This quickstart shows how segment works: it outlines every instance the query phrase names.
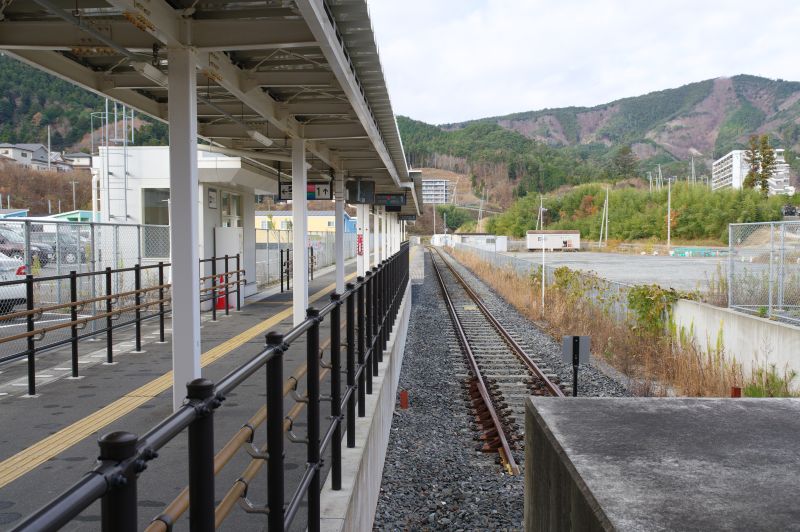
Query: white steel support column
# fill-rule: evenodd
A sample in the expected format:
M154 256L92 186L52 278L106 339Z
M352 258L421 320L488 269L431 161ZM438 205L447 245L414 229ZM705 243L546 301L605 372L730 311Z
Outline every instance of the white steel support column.
M186 395L186 384L201 376L200 293L198 238L198 188L196 78L196 60L194 51L184 48L169 48L168 53L168 69L170 185L170 239L172 300L173 410L180 408Z
M305 140L296 138L292 140L292 220L293 234L292 269L293 281L292 291L293 299L293 323L295 327L305 320L308 305L308 242L307 219L307 200L306 196L307 182L307 176L305 156Z
M357 275L363 277L368 267L368 252L369 248L368 243L368 235L366 228L369 222L368 213L368 205L362 204L356 204L357 230L357 248L359 240L361 243L361 253L359 254L357 249Z
M365 233L364 239L365 259L365 265L367 270L370 270L374 264L372 253L374 250L374 246L372 242L373 233L372 222L372 209L370 205L365 205L365 228L364 226Z
M389 224L390 213L386 213L385 206L382 210L383 226L382 225L383 243L383 260L387 259L389 255L389 232L388 228Z
M376 207L374 219L375 249L376 254L375 261L377 265L383 260L383 247L382 216L381 207Z
M345 287L344 230L344 175L340 172L336 172L334 185L335 193L335 240L334 244L335 252L336 284L336 292L341 295L344 291Z

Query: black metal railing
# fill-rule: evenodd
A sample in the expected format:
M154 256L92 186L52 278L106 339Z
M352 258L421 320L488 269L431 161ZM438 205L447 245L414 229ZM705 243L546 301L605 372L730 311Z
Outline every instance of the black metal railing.
M293 274L292 269L292 248L284 250L280 250L280 279L281 293L288 291L292 288L290 286ZM315 255L314 248L310 246L308 248L308 280L313 282L315 270L317 267L317 258Z
M171 266L161 261L157 264L114 269L107 267L104 271L79 273L74 271L64 275L40 276L26 275L24 279L0 282L0 293L16 292L25 287L24 310L12 311L0 316L0 321L10 332L0 338L0 361L0 365L27 357L27 386L29 396L36 393L36 358L40 353L71 344L71 377L79 377L79 341L101 335L106 336L106 363L113 363L114 334L117 329L134 326L135 351L142 351L142 324L148 320L159 319L159 342L165 342L165 318L171 311L169 290L172 286L165 282L165 270ZM228 314L230 297L235 294L237 311L241 306L241 287L245 280L240 255L201 259L200 264L210 264L212 275L201 276L200 302L211 301L212 319L216 320L217 302L224 298L225 313ZM217 273L217 263L225 267Z
M204 378L187 383L187 397L182 407L140 438L130 432L112 432L99 439L100 454L97 465L78 482L16 527L15 531L56 530L69 522L95 501L101 499L102 531L127 532L137 530L137 479L163 446L188 429L187 465L189 472L188 500L189 528L192 532L213 530L224 506L232 506L224 500L215 508L215 468L220 458L214 456L214 418L216 410L230 393L262 368L266 367L266 414L262 417L267 426L266 444L261 455L252 456L267 463L267 501L264 507L255 507L246 499L251 511L265 514L269 532L286 530L292 523L303 501L307 499L309 531L319 531L322 456L331 449L332 489L341 490L342 431L346 430L346 447L355 447L356 415L364 417L365 394L371 393L372 379L383 356L409 282L408 243L403 243L398 252L355 282L347 284L344 293L331 295L331 302L320 310L309 308L305 320L284 335L274 332L267 333L265 349L215 384ZM284 410L285 386L283 356L292 343L305 337L307 397L299 399L307 405L307 462L298 486L285 502L284 438L286 430ZM331 340L330 347L330 398L322 398L320 390L321 377L320 322L330 319ZM173 510L156 517L147 530L169 530L182 512ZM345 307L346 386L341 390L341 305ZM330 400L329 424L323 432L321 405ZM246 484L239 497L246 498ZM236 442L240 430L229 443ZM248 426L251 435L256 427Z

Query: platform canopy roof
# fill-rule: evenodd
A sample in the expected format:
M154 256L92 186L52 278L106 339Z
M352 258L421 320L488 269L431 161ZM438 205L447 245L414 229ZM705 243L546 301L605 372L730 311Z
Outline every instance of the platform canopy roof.
M198 135L228 153L250 159L275 177L279 169L289 174L292 138L307 139L309 180L341 171L349 178L361 177L375 179L377 192L407 192L408 203L403 212L418 214L417 189L410 177L386 85L365 0L263 0L257 1L169 0L0 0L0 51L165 122L168 116L167 48L187 46L197 51Z

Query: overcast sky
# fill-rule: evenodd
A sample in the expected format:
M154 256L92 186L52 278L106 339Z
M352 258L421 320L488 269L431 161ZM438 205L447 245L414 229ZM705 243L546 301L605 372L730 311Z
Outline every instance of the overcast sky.
M370 12L395 113L437 124L551 107L590 106L705 79L742 73L800 81L800 0L369 0Z

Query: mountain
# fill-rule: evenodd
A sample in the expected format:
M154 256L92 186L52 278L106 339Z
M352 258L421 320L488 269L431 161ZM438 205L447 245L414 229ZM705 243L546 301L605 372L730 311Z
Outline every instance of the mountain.
M89 136L92 124L91 113L104 110L104 99L79 87L0 54L0 142L21 143L47 143L47 126L51 126L51 145L54 150L88 150L90 143ZM137 133L136 144L166 144L167 127L141 116L136 121ZM94 117L94 127L98 128L98 118Z
M787 148L787 159L796 170L800 165L794 152L800 145L800 83L739 74L730 78L711 79L592 107L571 107L524 112L436 126L402 117L397 120L410 163L415 166L433 167L469 174L479 192L485 186L489 200L501 208L509 207L514 197L597 180L616 180L643 175L661 165L665 175L687 176L690 172L690 159L694 158L697 175L709 174L713 160L734 148L743 148L750 135L768 133L774 146ZM625 163L627 147L635 154L634 171Z
M780 147L796 147L800 137L800 82L776 80L747 75L711 79L592 107L572 107L526 112L482 119L478 122L494 123L530 138L555 146L598 144L609 146L629 144L640 159L648 159L662 153L677 159L685 159L691 156L717 158L732 149L743 148L750 134L770 133ZM444 129L459 129L470 123L445 125Z

